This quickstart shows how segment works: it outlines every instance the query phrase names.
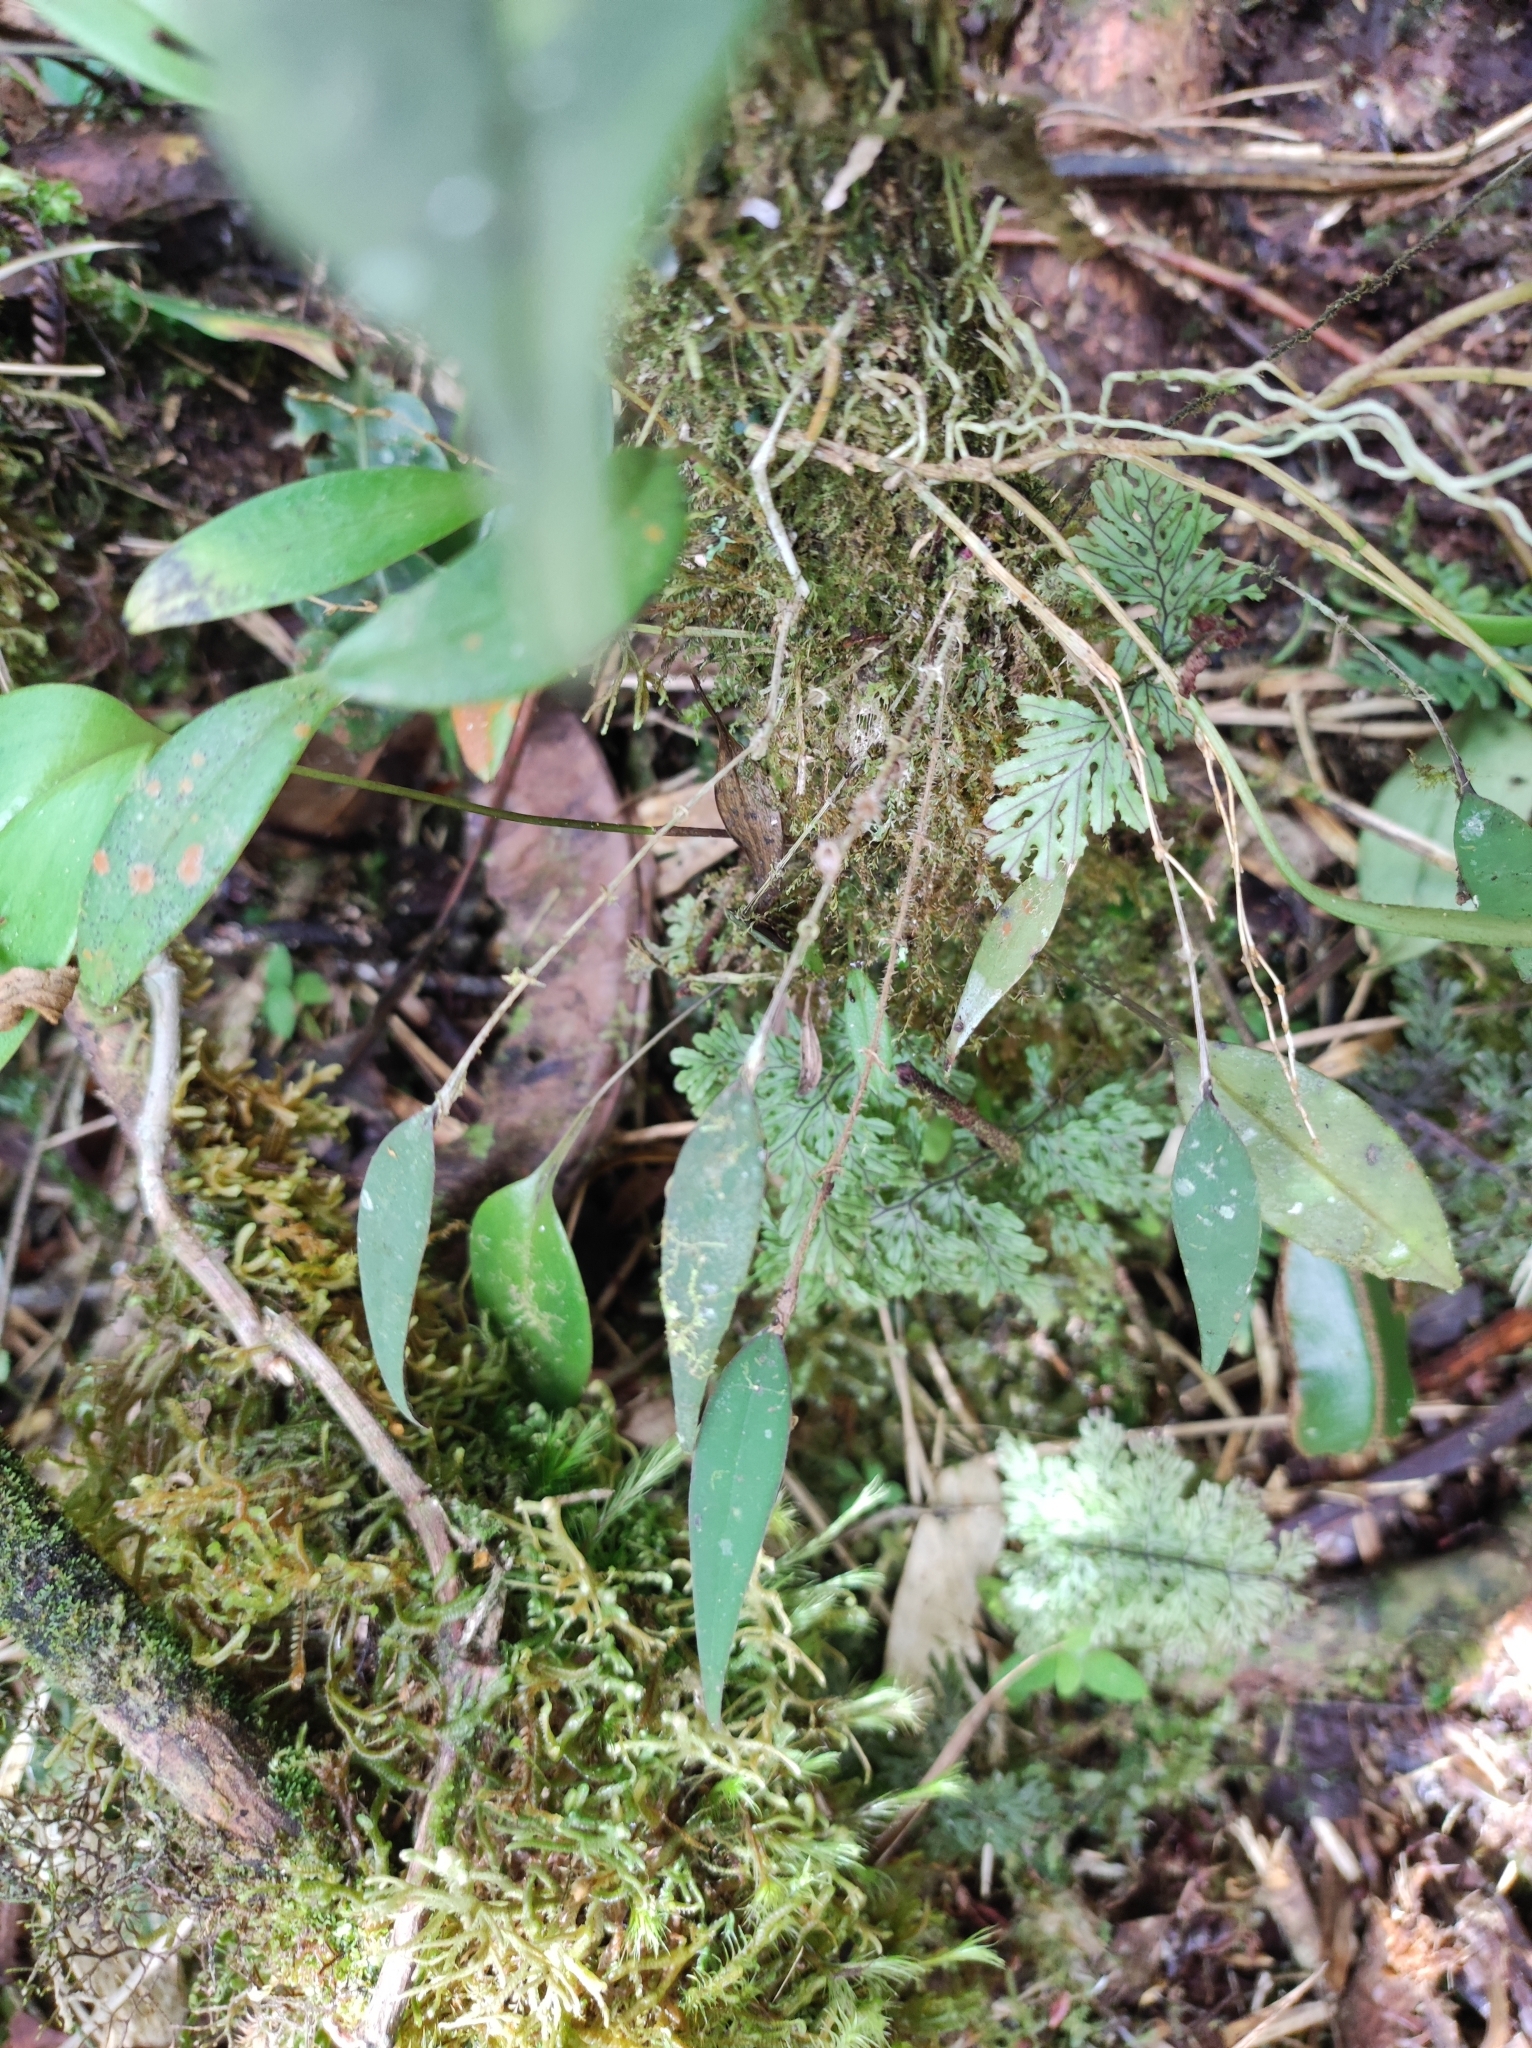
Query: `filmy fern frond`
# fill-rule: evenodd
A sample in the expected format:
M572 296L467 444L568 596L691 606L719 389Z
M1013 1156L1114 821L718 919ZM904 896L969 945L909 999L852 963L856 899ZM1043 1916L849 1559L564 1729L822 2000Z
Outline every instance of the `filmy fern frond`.
M1289 1531L1274 1545L1258 1496L1246 1482L1188 1484L1196 1477L1193 1465L1164 1439L1132 1440L1109 1418L1090 1417L1070 1455L1043 1457L1030 1445L1003 1437L998 1446L1009 1534L1023 1547L1005 1584L1004 1601L1023 1646L1039 1646L1089 1624L1096 1644L1134 1650L1163 1667L1214 1664L1264 1641L1295 1610L1295 1587L1312 1565L1312 1546Z

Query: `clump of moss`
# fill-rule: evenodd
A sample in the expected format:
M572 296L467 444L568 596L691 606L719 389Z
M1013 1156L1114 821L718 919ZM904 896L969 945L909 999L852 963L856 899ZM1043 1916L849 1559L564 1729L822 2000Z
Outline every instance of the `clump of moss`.
M915 1726L917 1704L899 1688L856 1682L872 1573L822 1577L820 1555L780 1513L744 1614L723 1728L708 1728L699 1705L681 1489L657 1467L654 1484L611 1491L631 1461L604 1388L558 1419L525 1403L500 1356L466 1318L439 1244L421 1292L411 1393L425 1427L412 1441L472 1549L463 1599L482 1684L449 1715L434 1661L443 1613L397 1514L328 1417L302 1393L262 1382L167 1263L141 1269L130 1319L81 1371L70 1395L76 1442L61 1466L73 1513L119 1570L264 1723L277 1754L271 1789L303 1819L303 1837L261 1873L200 1866L194 1881L203 1968L193 1988L201 2028L276 2047L358 2024L408 1889L402 1869L437 1751L449 1732L459 1760L439 1815L406 2042L467 2030L493 2043L732 2044L936 2040L976 2011L975 1961L916 1882L869 1869L866 1845L888 1817L869 1797L861 1740ZM346 1371L383 1401L355 1329L354 1235L339 1183L318 1158L339 1119L312 1070L292 1079L215 1070L193 1033L176 1118L179 1193L258 1297L294 1307ZM126 1830L157 1796L103 1754L81 1760L74 1794L92 1800L101 1859L137 1869Z

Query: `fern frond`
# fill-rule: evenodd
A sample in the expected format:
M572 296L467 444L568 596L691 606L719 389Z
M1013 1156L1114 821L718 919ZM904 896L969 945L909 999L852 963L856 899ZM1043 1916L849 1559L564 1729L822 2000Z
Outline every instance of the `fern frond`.
M1089 1624L1097 1644L1142 1652L1146 1661L1167 1667L1219 1663L1268 1638L1295 1609L1295 1588L1312 1564L1312 1547L1289 1532L1275 1545L1257 1495L1247 1482L1190 1484L1195 1468L1165 1439L1133 1440L1110 1418L1090 1417L1069 1456L1044 1458L1030 1445L1003 1437L998 1447L1009 1533L1023 1547L1003 1590L1006 1608L1023 1644L1042 1643Z
M1109 463L1091 487L1098 514L1075 547L1080 558L1123 604L1149 604L1154 614L1143 623L1169 661L1180 660L1193 645L1193 620L1222 617L1231 602L1258 585L1253 570L1202 544L1224 517L1188 488L1160 474Z
M1018 753L995 770L996 786L1011 793L994 802L984 820L990 834L988 852L1012 878L1029 869L1043 879L1071 872L1085 850L1087 833L1103 834L1118 820L1140 831L1149 823L1126 750L1099 709L1067 699L1022 695L1017 707L1029 726ZM1159 760L1146 748L1152 793L1157 801L1166 794Z

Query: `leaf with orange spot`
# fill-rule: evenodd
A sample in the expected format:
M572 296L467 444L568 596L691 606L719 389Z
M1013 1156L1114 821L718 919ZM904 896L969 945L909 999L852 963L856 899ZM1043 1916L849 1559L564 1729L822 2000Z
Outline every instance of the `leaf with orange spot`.
M154 727L102 691L71 685L37 685L0 699L0 969L61 970L73 951L83 889L110 818L136 776L163 739ZM0 1067L25 1039L32 1022L30 1013L0 1031Z
M136 981L153 955L184 928L234 864L310 739L337 699L323 675L308 674L257 687L218 705L183 727L139 773L107 826L89 866L80 918L80 967L83 991L97 1003L114 1003Z
M451 713L453 728L465 765L480 781L489 781L500 767L511 735L517 699L508 699L455 706Z

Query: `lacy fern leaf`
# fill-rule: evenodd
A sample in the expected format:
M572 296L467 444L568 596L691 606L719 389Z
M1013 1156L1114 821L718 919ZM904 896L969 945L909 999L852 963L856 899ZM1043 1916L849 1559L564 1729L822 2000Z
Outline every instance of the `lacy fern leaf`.
M1295 1610L1295 1587L1312 1565L1312 1546L1289 1532L1274 1546L1259 1499L1248 1483L1201 1482L1188 1492L1196 1468L1164 1439L1134 1441L1110 1418L1090 1417L1068 1457L1042 1457L1031 1445L1003 1437L998 1446L1009 1534L1022 1548L1004 1585L1004 1605L1024 1647L1040 1647L1089 1624L1096 1644L1140 1651L1148 1663L1168 1667L1218 1663L1267 1638Z
M1017 705L1029 728L1018 753L995 771L996 785L1009 793L997 799L985 816L990 857L1000 862L1004 873L1015 878L1028 869L1044 880L1070 872L1083 854L1088 833L1103 834L1117 820L1143 831L1148 822L1126 748L1098 709L1072 700L1023 695ZM1158 759L1146 748L1152 792L1158 800L1165 792Z
M1091 487L1098 514L1075 547L1079 557L1123 604L1150 604L1154 613L1143 623L1169 662L1182 660L1194 644L1194 621L1221 618L1230 603L1257 585L1252 571L1202 544L1224 517L1187 487L1157 473L1111 463ZM1130 667L1138 665L1138 651L1126 642Z

